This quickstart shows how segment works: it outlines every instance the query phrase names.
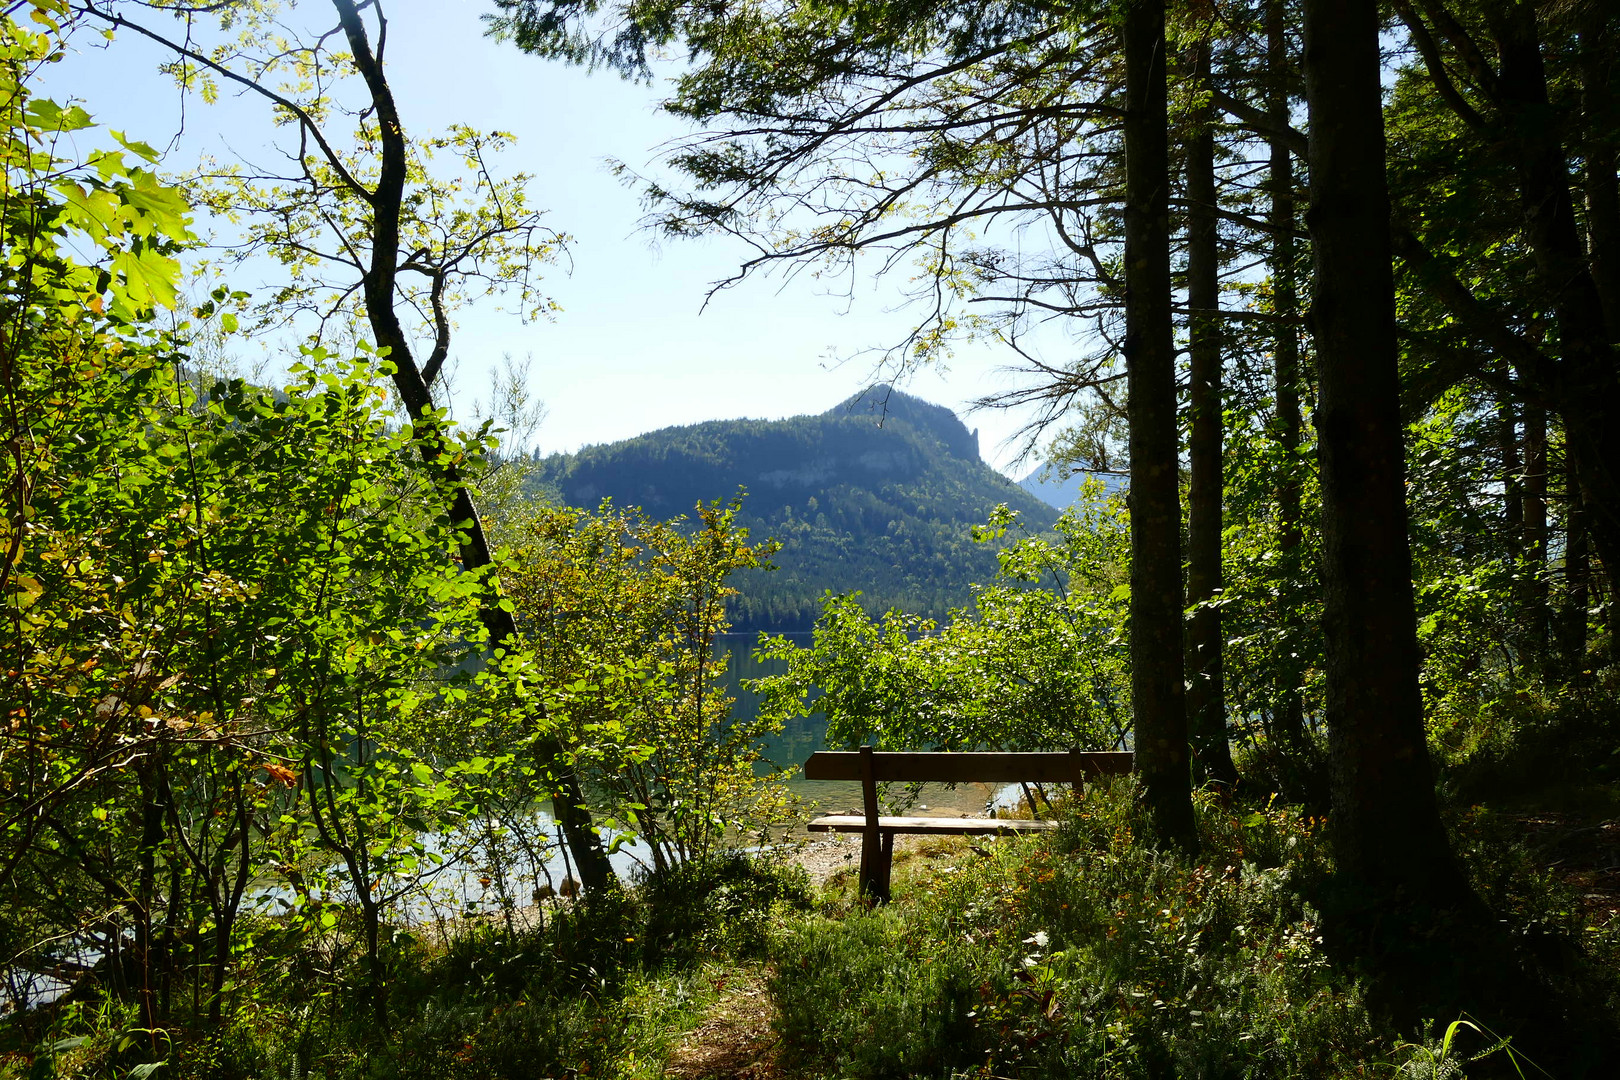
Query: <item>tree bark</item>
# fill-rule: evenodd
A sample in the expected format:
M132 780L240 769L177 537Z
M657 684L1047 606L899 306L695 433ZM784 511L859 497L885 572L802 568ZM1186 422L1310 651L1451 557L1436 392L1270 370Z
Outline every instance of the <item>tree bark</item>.
M1518 413L1513 402L1504 395L1497 399L1497 425L1502 464L1501 471L1503 490L1503 535L1506 552L1517 573L1517 565L1521 554L1524 534L1523 523L1523 471L1520 446ZM1507 377L1508 368L1505 363L1501 365L1503 377Z
M1310 204L1307 220L1313 247L1315 287L1311 317L1319 368L1318 436L1321 462L1326 703L1331 752L1332 834L1340 873L1378 894L1397 892L1448 905L1466 895L1440 819L1425 738L1407 525L1389 212L1381 99L1378 6L1373 0L1304 0L1304 75L1310 122L1309 171Z
M1601 3L1589 2L1579 36L1582 114L1585 136L1583 178L1591 272L1604 309L1609 342L1620 341L1620 185L1617 181L1615 131L1616 110L1615 47L1613 32L1606 27Z
M160 751L155 751L136 768L141 803L140 816L141 839L138 849L138 875L133 900L128 906L135 921L135 955L140 983L138 990L140 1016L153 1050L157 1049L157 1031L159 1024L154 976L158 950L154 927L154 912L157 906L157 855L163 844L163 812L157 775L165 766Z
M1592 275L1575 216L1567 159L1560 138L1561 126L1550 102L1535 9L1525 4L1490 11L1490 25L1498 46L1501 68L1496 83L1506 130L1515 134L1513 160L1519 181L1521 210L1539 285L1554 310L1561 358L1547 370L1534 372L1538 384L1545 386L1564 421L1567 442L1588 499L1590 536L1609 575L1620 565L1620 386L1598 286Z
M1169 250L1169 174L1164 0L1125 0L1124 39L1127 105L1123 128L1126 164L1124 224L1125 237L1126 329L1123 351L1127 365L1132 563L1130 617L1136 762L1146 806L1159 842L1192 851L1198 842L1192 812L1184 680L1177 400Z
M1216 182L1214 168L1213 110L1206 104L1198 110L1186 149L1190 373L1189 406L1190 417L1187 603L1192 612L1187 625L1187 715L1195 768L1201 781L1233 787L1237 779L1228 739L1224 690L1222 617L1216 602L1222 592L1223 395ZM1206 93L1210 83L1212 45L1208 37L1191 48L1195 93Z
M1589 544L1585 527L1585 512L1578 480L1572 462L1566 452L1563 478L1566 508L1565 515L1565 557L1564 564L1565 608L1562 620L1562 651L1571 674L1578 678L1585 666L1590 603L1590 569Z
M1548 489L1547 416L1545 409L1528 404L1524 411L1523 551L1521 565L1522 599L1521 612L1526 653L1538 667L1545 664L1548 652L1550 619L1549 614L1547 493Z
M1283 136L1274 135L1269 138L1269 222L1273 247L1271 263L1273 310L1279 321L1274 347L1274 386L1277 434L1285 457L1283 478L1277 489L1280 552L1284 576L1290 586L1299 579L1303 536L1298 454L1302 435L1299 338L1296 321L1299 315L1295 236L1295 179L1292 152ZM1289 62L1285 2L1281 0L1268 0L1265 19L1269 84L1267 112L1278 130L1289 128ZM1301 686L1305 676L1298 656L1292 654L1280 658L1282 689L1273 729L1286 751L1298 759L1306 745ZM1284 595L1282 617L1297 625L1299 600L1296 589L1288 588Z
M396 367L392 378L413 423L417 444L425 462L436 467L441 482L453 492L452 517L466 530L460 553L464 569L475 572L490 566L492 559L485 532L467 483L454 464L443 457L442 434L434 418L430 383L416 363L394 304L400 249L400 226L407 169L407 146L396 102L354 0L332 0L357 68L366 83L375 112L381 156L378 177L369 199L373 209L373 232L369 266L362 281L366 313L378 346L388 348L388 358ZM546 738L536 747L539 763L554 778L553 808L579 870L582 883L590 890L601 890L614 880L606 852L592 824L580 780L559 740ZM484 605L481 614L493 647L516 637L515 619L492 601Z
M1415 38L1431 43L1424 56L1434 84L1457 115L1490 140L1516 177L1521 212L1537 284L1557 323L1558 358L1549 359L1526 347L1523 369L1537 393L1563 419L1567 452L1573 457L1588 508L1587 532L1608 576L1620 562L1620 378L1598 278L1614 269L1604 237L1620 232L1620 210L1611 194L1613 144L1588 138L1578 153L1591 153L1597 162L1585 174L1594 248L1583 244L1574 211L1569 162L1561 137L1571 128L1603 129L1591 120L1613 108L1608 86L1612 64L1604 31L1609 26L1606 5L1587 4L1580 59L1585 115L1577 124L1550 101L1536 4L1485 4L1480 9L1495 45L1498 69L1492 72L1482 50L1468 40L1466 65L1495 110L1484 116L1459 94L1434 43L1434 34L1408 3L1396 6ZM1454 312L1463 313L1468 306L1446 301ZM1457 21L1442 9L1436 17Z

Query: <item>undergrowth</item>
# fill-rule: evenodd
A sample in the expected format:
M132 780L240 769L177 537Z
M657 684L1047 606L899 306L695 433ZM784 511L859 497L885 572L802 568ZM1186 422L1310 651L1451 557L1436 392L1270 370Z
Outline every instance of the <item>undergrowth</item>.
M1129 782L1124 782L1074 803L1062 831L1050 837L977 843L949 866L912 861L897 877L896 903L873 910L845 899L780 925L770 943L780 1032L789 1062L809 1074L844 1077L1162 1077L1487 1076L1537 1073L1514 1042L1472 1017L1442 1016L1407 1025L1373 1001L1368 976L1324 947L1324 918L1311 899L1333 893L1322 823L1284 805L1231 808L1206 795L1197 804L1203 854L1197 864L1155 852L1141 841ZM1523 919L1541 918L1522 896L1496 895ZM1502 869L1522 889L1538 880L1510 860Z
M1140 844L1127 784L1079 802L1055 839L988 842L940 873L901 875L902 901L875 911L845 904L781 926L771 943L783 1041L799 1064L840 1076L1269 1076L1352 1075L1370 1059L1389 1055L1394 1035L1371 1022L1357 985L1337 979L1321 949L1320 918L1300 886L1326 872L1316 822L1276 806L1232 816L1205 799L1200 813L1208 861L1196 867Z
M62 1009L44 1036L0 1065L0 1076L536 1078L647 1080L662 1075L672 1045L706 1017L738 970L763 971L775 1014L776 1070L797 1080L917 1077L1041 1080L1047 1077L1477 1077L1542 1075L1523 1053L1530 1035L1469 1004L1418 1019L1388 1005L1402 990L1333 941L1334 882L1323 822L1291 806L1226 804L1205 793L1196 800L1202 853L1196 861L1156 852L1144 841L1130 779L1091 789L1064 808L1062 829L1039 837L924 843L896 862L895 902L877 909L832 888L815 901L803 872L738 856L672 872L591 902L557 903L529 930L472 919L441 945L401 932L392 942L388 1030L379 1031L364 996L362 969L314 981L307 973L322 957L297 951L293 936L260 935L265 950L243 969L254 979L220 1037L188 1042L181 1033L141 1032L130 1004L88 1003ZM1454 843L1475 887L1540 985L1612 1019L1620 1006L1620 926L1587 924L1578 896L1528 850L1509 818L1476 806L1453 810Z
M601 1077L631 1079L659 1076L671 1042L702 1017L726 971L762 961L772 913L809 904L809 884L801 870L735 856L681 868L630 889L586 902L556 904L535 926L513 932L482 919L460 923L450 941L437 945L408 932L396 932L389 953L389 1029L380 1032L361 990L366 981L358 969L315 983L306 972L322 958L288 949L253 958L254 992L239 1002L222 1034L207 1040L164 1039L158 1070L126 1006L63 1009L35 1044L0 1060L0 1077L190 1077L226 1080L237 1078L393 1078L431 1080ZM312 984L335 988L312 996Z

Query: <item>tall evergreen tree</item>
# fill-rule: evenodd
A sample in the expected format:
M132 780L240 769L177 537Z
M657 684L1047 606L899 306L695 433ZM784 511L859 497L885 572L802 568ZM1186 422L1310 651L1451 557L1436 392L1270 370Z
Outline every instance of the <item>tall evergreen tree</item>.
M1507 319L1455 275L1437 271L1436 260L1409 234L1401 240L1401 257L1459 322L1471 326L1498 356L1511 359L1519 382L1511 392L1559 414L1588 506L1590 540L1611 579L1620 563L1620 375L1601 282L1608 280L1617 224L1613 147L1616 127L1611 94L1615 33L1620 14L1601 2L1566 6L1431 0L1418 9L1408 0L1394 5L1420 58L1431 92L1474 139L1474 171L1503 173L1518 202L1518 242L1529 254L1530 279L1517 297L1525 313L1550 310L1557 340L1543 335L1544 316ZM1584 241L1575 203L1572 163L1583 157L1589 213ZM1554 79L1567 79L1582 87L1580 94L1553 94ZM1458 376L1481 375L1482 361L1458 367Z
M1315 272L1311 319L1319 372L1319 415L1324 559L1322 574L1327 660L1326 710L1330 736L1334 842L1341 872L1378 891L1403 889L1431 900L1449 903L1464 889L1440 820L1424 730L1409 548L1380 73L1378 9L1373 0L1304 0L1304 75L1310 123L1309 222Z
M1545 407L1532 403L1524 409L1523 480L1523 561L1520 570L1522 584L1520 610L1526 654L1538 660L1548 657L1550 620L1548 490L1548 416Z
M1124 121L1126 337L1123 350L1127 364L1132 555L1131 578L1132 691L1136 758L1146 803L1162 840L1189 848L1197 845L1191 803L1184 677L1179 445L1170 265L1169 180L1165 11L1162 0L1126 0L1123 29L1127 103Z
M1202 37L1188 49L1195 110L1185 152L1185 177L1190 360L1188 405L1190 414L1187 603L1192 610L1187 627L1187 710L1195 767L1201 777L1231 787L1237 778L1228 743L1223 665L1224 634L1218 602L1222 588L1223 390L1214 122L1209 96L1213 28L1205 25Z
M1295 77L1290 55L1286 0L1267 0L1264 14L1267 84L1268 208L1272 310L1276 318L1273 348L1273 385L1276 433L1285 457L1285 472L1277 489L1278 539L1285 576L1294 577L1303 541L1301 486L1296 473L1303 428L1300 391L1302 376L1300 365L1294 155L1284 134L1290 126L1290 87ZM1296 756L1304 749L1303 665L1293 656L1281 657L1282 685L1274 720L1274 732Z

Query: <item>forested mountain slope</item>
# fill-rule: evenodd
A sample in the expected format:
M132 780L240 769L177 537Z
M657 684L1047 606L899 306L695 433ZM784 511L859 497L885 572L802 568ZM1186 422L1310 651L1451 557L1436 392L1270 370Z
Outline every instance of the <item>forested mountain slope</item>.
M1058 513L981 461L976 436L948 409L879 385L821 414L777 421L729 420L666 429L544 460L530 483L553 487L567 503L590 508L606 497L663 518L691 512L696 503L746 492L741 517L756 538L773 537L783 542L774 573L750 572L736 582L743 593L731 606L735 629L809 629L824 591L863 591L869 611L896 606L937 617L969 600L971 582L988 580L997 569L993 547L972 542L971 531L1001 502L1020 512L1026 528L1039 531L1053 524Z

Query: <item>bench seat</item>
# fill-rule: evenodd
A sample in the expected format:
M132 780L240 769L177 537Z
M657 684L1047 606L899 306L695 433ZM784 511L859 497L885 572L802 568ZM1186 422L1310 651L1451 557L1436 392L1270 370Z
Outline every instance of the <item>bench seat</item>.
M1034 832L1055 829L1059 824L1054 820L880 816L876 822L879 832L894 833L948 835L990 835L1012 832ZM806 827L809 832L864 832L869 825L864 815L826 815L810 821Z
M807 780L858 781L861 785L865 813L821 816L808 823L809 832L855 832L863 835L859 893L879 903L889 900L893 842L896 834L979 835L1043 832L1057 827L1051 820L880 816L877 784L891 782L1065 783L1077 787L1096 777L1125 774L1133 768L1134 755L1129 752L879 752L866 744L858 752L820 751L812 754L805 764L804 775Z

